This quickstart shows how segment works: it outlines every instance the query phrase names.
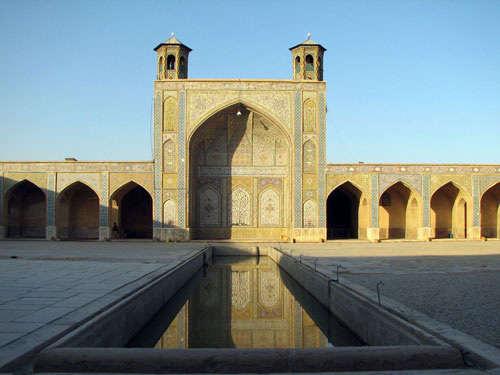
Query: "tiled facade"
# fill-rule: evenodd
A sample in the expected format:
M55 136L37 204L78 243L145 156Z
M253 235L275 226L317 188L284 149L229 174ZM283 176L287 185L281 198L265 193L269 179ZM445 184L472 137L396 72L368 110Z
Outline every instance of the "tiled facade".
M491 233L499 233L500 165L414 165L326 164L326 83L322 81L324 48L309 40L292 48L294 72L292 80L235 80L187 79L187 60L190 49L173 37L158 47L158 78L154 86L154 162L0 162L0 236L8 237L14 188L25 179L41 190L45 197L45 233L47 239L60 237L58 224L64 200L61 195L77 183L89 188L99 202L97 225L100 239L111 238L113 225L120 212L116 202L129 187L140 186L150 196L152 203L152 236L161 240L215 239L320 241L327 239L328 215L336 214L327 210L328 197L340 187L347 187L356 197L355 215L359 223L359 237L374 240L389 238L397 232L395 217L406 227L406 236L414 236L421 240L435 236L443 219L463 228L462 233L452 228L450 232L469 238L479 238L487 225ZM447 203L450 196L450 218L442 219L440 212ZM382 196L394 198L394 205L382 203ZM463 218L453 218L463 211ZM311 58L318 63L309 64Z

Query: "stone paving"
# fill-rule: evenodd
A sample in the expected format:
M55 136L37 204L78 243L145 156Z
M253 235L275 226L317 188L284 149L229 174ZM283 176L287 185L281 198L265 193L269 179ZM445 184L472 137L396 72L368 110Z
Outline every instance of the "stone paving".
M500 241L435 241L431 243L415 242L386 242L378 244L363 244L356 242L317 244L300 244L296 246L280 245L297 258L303 253L303 261L312 265L317 257L316 266L320 272L330 273L340 264L347 269L340 269L341 275L375 292L378 281L384 283L380 287L382 299L389 298L404 304L433 318L489 344L500 348Z
M166 272L202 248L204 244L178 245L167 248L165 244L137 242L109 243L81 242L0 241L0 368L12 360L54 340L105 307L118 301L132 289L125 287L134 284L136 288L148 282L158 275Z
M162 274L207 245L201 242L183 243L121 242L0 241L0 367L22 353L39 350L59 336L78 325L92 314L120 299L133 288L144 285L157 275ZM317 244L268 244L284 250L312 265L315 259L319 271L330 272L340 263L344 266L343 276L372 290L380 279L384 283L381 296L392 298L491 344L499 346L500 326L498 319L500 308L500 241L486 241L385 242L377 244L361 241L337 241ZM241 246L255 246L259 244L234 244Z

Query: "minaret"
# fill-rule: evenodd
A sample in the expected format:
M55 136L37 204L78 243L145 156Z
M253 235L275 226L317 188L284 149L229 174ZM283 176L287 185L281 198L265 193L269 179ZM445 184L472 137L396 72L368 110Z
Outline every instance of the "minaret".
M188 75L188 55L193 50L186 46L174 37L174 33L172 33L170 38L165 42L160 44L154 49L157 53L158 57L157 70L157 80L172 79L187 79Z
M319 44L311 40L310 39L310 32L307 40L295 46L290 48L293 58L293 79L298 80L308 80L323 81L323 55L326 49Z

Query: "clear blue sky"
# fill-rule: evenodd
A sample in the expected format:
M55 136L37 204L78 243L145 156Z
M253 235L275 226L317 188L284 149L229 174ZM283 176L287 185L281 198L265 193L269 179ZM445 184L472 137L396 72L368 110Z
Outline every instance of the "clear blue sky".
M328 93L327 140L327 161L337 163L365 162L400 163L500 163L500 0L344 1L123 1L54 1L1 0L0 5L0 160L62 160L66 157L75 157L79 160L151 160L150 117L156 66L154 47L175 32L176 37L191 48L189 74L191 78L257 78L290 79L292 75L290 47L304 41L310 31L313 40L327 48L324 62Z

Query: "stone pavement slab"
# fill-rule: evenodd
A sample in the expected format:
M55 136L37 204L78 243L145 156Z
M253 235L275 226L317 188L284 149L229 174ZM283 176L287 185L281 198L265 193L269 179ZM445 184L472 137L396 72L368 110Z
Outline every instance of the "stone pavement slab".
M346 268L338 270L342 276L375 292L379 281L382 299L390 298L489 344L500 348L500 241L434 241L430 243L418 242L385 242L376 244L356 242L316 244L280 245L290 254L313 267L315 262L318 270L324 273L334 272L339 264Z
M203 248L204 244L172 246L166 248L165 244L133 242L115 244L92 242L1 241L0 242L0 368L15 358L40 349L83 322L103 308L115 303L132 291L171 269Z

